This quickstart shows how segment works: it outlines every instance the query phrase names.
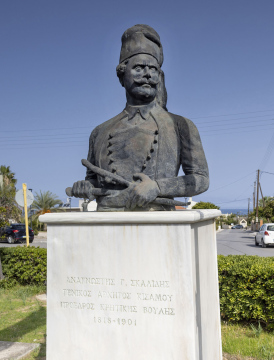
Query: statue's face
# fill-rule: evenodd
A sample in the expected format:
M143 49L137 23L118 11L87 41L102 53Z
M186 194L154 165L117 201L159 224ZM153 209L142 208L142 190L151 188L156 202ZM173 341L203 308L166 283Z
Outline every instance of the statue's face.
M153 57L149 55L145 54L140 54L134 56L130 58L126 66L123 80L123 84L128 94L133 98L146 102L151 101L156 97L157 89L157 85L159 81L159 66L157 60Z

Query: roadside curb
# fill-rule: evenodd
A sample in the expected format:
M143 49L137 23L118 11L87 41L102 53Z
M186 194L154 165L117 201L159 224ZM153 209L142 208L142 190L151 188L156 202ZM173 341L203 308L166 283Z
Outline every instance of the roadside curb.
M39 347L40 347L40 344L30 343L11 342L5 341L0 341L0 360L14 360L21 359Z

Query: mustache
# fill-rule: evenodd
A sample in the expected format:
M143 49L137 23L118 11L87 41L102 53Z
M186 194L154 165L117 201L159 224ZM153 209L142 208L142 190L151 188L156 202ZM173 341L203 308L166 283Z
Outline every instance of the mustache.
M159 81L155 81L151 79L148 79L143 78L139 79L135 79L134 82L139 85L147 84L152 85L156 85L160 82Z

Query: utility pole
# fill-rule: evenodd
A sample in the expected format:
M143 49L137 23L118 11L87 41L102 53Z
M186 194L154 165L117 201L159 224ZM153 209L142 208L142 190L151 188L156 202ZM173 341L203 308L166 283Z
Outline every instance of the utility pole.
M258 223L258 207L259 191L259 178L260 170L257 170L257 191L256 206L256 223Z
M31 223L31 230L32 228L32 213L31 206L30 204L30 209ZM32 192L33 189L28 189Z
M260 190L262 198L263 203L263 207L265 207L266 203L265 205L265 202L262 191L261 184L259 184L260 188Z
M254 183L253 199L253 212L255 209L255 198L256 184L256 180Z
M250 198L248 198L248 216L249 218L250 206Z

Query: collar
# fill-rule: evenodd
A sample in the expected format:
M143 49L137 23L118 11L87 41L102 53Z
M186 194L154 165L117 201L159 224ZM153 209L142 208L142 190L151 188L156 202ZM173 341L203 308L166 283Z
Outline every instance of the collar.
M154 101L150 103L151 104L134 106L128 104L126 105L125 112L126 112L128 116L128 120L131 120L138 112L144 120L148 120L150 113L157 105L156 101Z

